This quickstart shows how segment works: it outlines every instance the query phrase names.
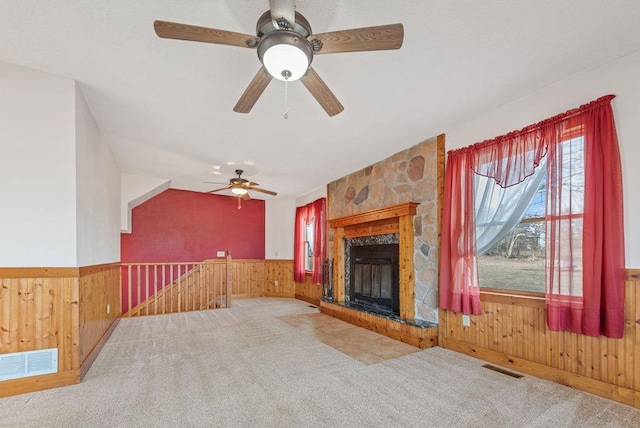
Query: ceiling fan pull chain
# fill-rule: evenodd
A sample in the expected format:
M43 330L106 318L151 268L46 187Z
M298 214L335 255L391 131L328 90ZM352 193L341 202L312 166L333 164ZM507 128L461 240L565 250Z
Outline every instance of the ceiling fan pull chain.
M288 83L289 82L285 81L285 109L284 116L283 114L284 119L288 119L289 106L288 103Z

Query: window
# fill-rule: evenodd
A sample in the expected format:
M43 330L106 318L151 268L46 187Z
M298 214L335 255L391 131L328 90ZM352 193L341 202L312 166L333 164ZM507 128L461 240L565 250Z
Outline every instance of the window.
M538 186L520 221L482 252L478 250L478 267L480 287L537 292L543 293L545 289L545 229L546 173L542 171L543 180ZM479 237L483 237L483 231L489 226L478 221L476 228ZM517 186L525 186L524 182ZM499 187L494 181L493 186Z
M541 163L534 174L521 183L505 189L499 186L492 178L476 176L476 226L478 253L478 266L479 284L481 288L486 288L545 293L545 260L547 181L546 164ZM565 172L563 186L574 194L582 194L584 185L584 157L583 152L584 140L581 136L560 143ZM573 229L580 234L582 229L581 220L583 205L581 198L573 198L571 202L574 206L567 219L574 222ZM574 257L574 264L582 261Z
M313 259L314 251L313 253L314 243L314 237L315 219L313 216L305 226L305 271L309 272L313 272Z
M508 254L513 254L519 239L525 247L520 250L534 253L537 238L541 240L542 228L533 218L522 221L526 213L532 211L531 202L519 185L526 183L534 196L540 189L530 180L546 161L544 237L545 263L545 313L549 330L565 331L592 336L623 337L625 327L624 318L625 271L622 177L620 157L611 102L613 95L607 95L589 103L516 131L447 153L440 262L440 308L475 315L482 314L477 255L487 251L481 247L486 243L512 237L513 248L504 250ZM494 199L490 191L479 192L476 175L490 177L507 191L521 194ZM491 234L476 228L476 224L492 228ZM523 273L516 278L520 284L528 273ZM498 208L493 203L496 199L501 201Z
M321 198L309 204L302 206L296 208L294 239L294 281L301 283L307 282L306 274L310 274L312 282L316 284L322 283L322 272L324 260L326 256L326 198Z

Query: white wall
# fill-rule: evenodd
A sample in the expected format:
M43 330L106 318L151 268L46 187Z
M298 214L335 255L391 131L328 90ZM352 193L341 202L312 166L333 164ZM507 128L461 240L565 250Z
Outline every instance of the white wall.
M91 113L80 88L77 84L75 88L76 112L75 122L76 128L76 190L77 212L76 222L77 238L77 266L85 266L120 261L120 171L107 145L103 140L99 129Z
M293 260L294 242L295 216L296 207L305 205L314 201L320 198L326 197L326 186L323 186L295 199L287 199L265 200L265 258L270 259L284 259Z
M61 266L75 266L76 262L75 129L74 123L75 111L74 81L33 70L0 62L0 266L8 267Z
M298 207L306 205L318 199L327 197L327 187L328 186L324 185L304 195L297 197L295 201L295 206Z
M157 195L170 187L170 180L161 178L143 176L125 173L121 173L121 231L125 233L131 233L131 210L137 206Z
M293 260L294 233L295 213L296 205L294 199L276 199L272 200L265 200L265 259L278 259Z
M640 121L640 51L631 54L599 67L568 78L544 90L488 113L460 127L446 131L446 140L447 150L459 148L521 128L586 103L606 94L615 94L616 98L612 101L621 151L623 174L626 258L627 268L640 268L640 224L637 220L640 216L640 200L637 196L637 187L640 182Z

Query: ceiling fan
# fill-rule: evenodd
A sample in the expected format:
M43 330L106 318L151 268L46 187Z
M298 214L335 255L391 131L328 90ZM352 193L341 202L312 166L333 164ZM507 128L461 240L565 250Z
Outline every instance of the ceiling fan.
M238 196L238 197L246 200L250 200L249 190L254 191L276 196L277 193L269 190L263 189L256 187L260 184L244 179L241 176L244 171L240 169L236 169L235 172L238 176L230 179L229 184L225 187L213 190L207 193L213 193L221 191L230 189L233 194Z
M249 113L273 77L283 81L294 81L299 79L323 108L332 117L345 109L328 87L311 66L314 54L400 49L403 42L404 32L402 24L394 24L313 34L309 23L304 16L295 11L295 0L270 0L270 10L266 12L258 19L256 27L256 36L217 29L157 20L153 24L158 37L202 42L257 49L257 53L262 66L240 98L233 110L239 113Z

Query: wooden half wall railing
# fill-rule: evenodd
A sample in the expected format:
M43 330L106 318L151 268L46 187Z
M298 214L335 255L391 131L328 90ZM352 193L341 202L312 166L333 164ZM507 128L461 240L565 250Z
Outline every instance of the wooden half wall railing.
M231 306L232 272L232 261L230 251L225 259L207 260L199 262L151 263L121 263L121 296L123 316L128 317L166 314L219 308Z

